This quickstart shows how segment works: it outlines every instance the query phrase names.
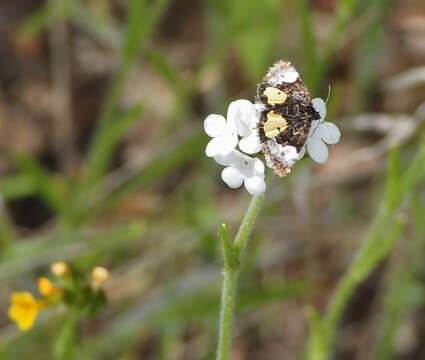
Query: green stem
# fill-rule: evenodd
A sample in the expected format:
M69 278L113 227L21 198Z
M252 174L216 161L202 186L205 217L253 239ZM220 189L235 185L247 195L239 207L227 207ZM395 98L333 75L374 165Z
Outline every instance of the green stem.
M227 227L223 225L220 233L224 255L224 262L223 279L221 301L220 319L219 326L219 336L216 357L217 360L228 360L231 347L233 319L234 317L234 307L237 289L237 282L240 270L239 264L241 255L247 244L258 214L259 214L264 198L264 194L257 196L253 197L247 210L234 241L232 245L228 240L228 236Z
M61 360L69 360L73 359L77 357L79 341L79 333L78 329L79 323L81 316L78 310L74 309L75 310L71 310L64 322L57 338L54 345L54 351L56 359Z
M234 314L234 305L238 274L238 270L225 270L223 276L224 276L222 288L222 292L220 316L219 337L216 359L219 360L224 360L228 359L231 347L232 329Z

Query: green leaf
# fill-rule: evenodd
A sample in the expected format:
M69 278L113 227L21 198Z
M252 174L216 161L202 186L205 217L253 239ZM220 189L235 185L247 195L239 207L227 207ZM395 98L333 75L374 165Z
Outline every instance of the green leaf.
M139 120L144 110L142 105L135 105L121 115L117 115L117 121L109 125L104 127L102 131L98 133L93 142L88 165L92 174L96 179L101 177L107 169L117 144L121 141L123 137L134 123Z
M236 40L236 44L241 54L240 59L252 83L256 83L263 75L266 68L273 62L276 55L276 49L281 31L281 16L282 2L278 0L265 0L260 7L256 1L244 1L235 11L236 15L232 25L232 33L236 33L231 37ZM256 24L256 27L251 26L252 22Z
M319 60L317 49L316 40L314 35L312 14L310 1L306 0L299 0L297 2L300 21L302 46L305 63L304 70L305 68L303 79L313 95L317 90L318 83L320 80L320 74L319 69L322 65Z
M14 175L4 176L0 178L0 195L4 201L11 200L31 195L35 193L38 189L35 183L30 175L21 174Z
M188 107L188 98L190 94L191 90L191 86L186 80L182 78L177 69L175 69L172 65L167 59L166 55L162 53L162 52L155 48L151 48L146 54L147 59L164 81L166 81L169 86L174 93L179 104L185 109ZM172 126L175 126L174 122Z
M53 210L57 211L63 221L70 223L72 222L72 208L71 203L69 200L69 189L64 179L51 174L47 171L35 160L25 155L20 155L17 159L17 164L24 176L32 182L32 186L36 193L38 193L47 203Z
M155 25L166 8L167 0L156 0L149 6L147 0L131 0L127 12L126 29L121 50L121 63L113 80L100 116L98 128L95 134L87 162L83 184L83 189L92 189L106 172L110 159L97 155L105 151L101 149L104 144L104 139L109 137L111 131L110 126L114 127L113 123L121 121L123 119L117 120L117 114L121 97L125 86L126 81L132 67L138 59L143 46L146 46L146 43L154 31ZM104 152L110 153L111 149Z

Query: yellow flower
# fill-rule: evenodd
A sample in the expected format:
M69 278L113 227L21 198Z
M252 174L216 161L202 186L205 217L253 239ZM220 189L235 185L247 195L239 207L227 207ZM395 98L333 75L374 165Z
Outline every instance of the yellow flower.
M68 271L69 269L68 265L64 262L60 261L56 262L54 262L51 266L51 270L53 274L59 277L61 277L65 275Z
M11 303L8 311L8 315L11 320L15 321L20 330L25 331L29 330L33 325L34 322L37 317L39 312L42 306L41 302L34 298L30 292L14 292L11 296L10 301Z
M62 289L59 288L54 285L48 278L44 277L39 277L37 282L38 286L38 289L41 295L46 296L50 296L62 293Z
M98 287L108 279L110 275L109 271L105 268L100 266L96 266L98 267L93 268L91 276L92 276L92 280L95 287Z

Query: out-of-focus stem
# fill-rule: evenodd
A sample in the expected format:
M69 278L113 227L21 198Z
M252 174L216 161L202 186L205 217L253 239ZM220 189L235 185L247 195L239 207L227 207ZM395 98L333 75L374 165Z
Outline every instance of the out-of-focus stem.
M311 360L326 360L331 356L339 322L346 306L356 288L376 267L385 256L390 252L395 241L399 237L406 221L402 215L397 216L397 212L412 194L415 187L423 178L425 174L425 135L423 135L419 150L401 178L397 180L395 186L390 186L390 179L382 206L368 235L356 254L350 266L339 282L327 309L320 322L321 329L310 336L306 359ZM321 341L316 341L319 335Z

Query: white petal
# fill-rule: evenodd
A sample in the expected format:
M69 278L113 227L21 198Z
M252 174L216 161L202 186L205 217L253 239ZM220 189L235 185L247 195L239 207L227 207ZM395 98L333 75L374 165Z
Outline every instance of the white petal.
M296 70L292 68L287 70L283 73L283 79L282 77L283 82L289 83L293 83L294 82L298 79L299 75L297 71Z
M219 155L213 157L216 161L216 162L224 166L233 166L242 169L253 167L252 163L253 163L254 159L248 156L237 150L233 149L231 152L225 155L217 154Z
M319 114L321 118L321 120L325 118L326 116L327 111L326 108L326 104L323 99L319 98L315 98L311 100L314 108Z
M315 161L319 163L325 163L328 158L328 151L327 147L323 141L319 139L314 138L310 138L307 142L307 150L309 154L310 157Z
M255 107L250 101L241 99L236 101L232 102L229 106L227 114L227 118L228 122L233 122L239 135L244 136L249 136L251 132L252 125L257 123L259 119L259 116Z
M241 99L232 102L229 107L228 112L228 119L235 115L238 119L242 122L248 125L252 123L255 119L257 111L253 103L248 100Z
M238 160L236 160L237 156L234 153L235 150L233 150L233 151L226 155L216 154L218 155L214 156L214 160L219 164L223 166L229 166L233 164Z
M237 188L241 186L244 180L243 176L238 169L230 166L231 167L227 167L223 170L221 175L224 182L231 188Z
M217 155L221 154L222 142L219 136L210 140L206 147L205 152L208 157L213 157Z
M237 145L238 143L238 138L236 134L228 134L228 135L220 137L222 141L222 148L220 152L223 155L225 155L232 151Z
M315 136L315 133L317 129L320 124L321 120L314 120L313 122L312 120L310 131L308 136L310 137Z
M265 191L266 185L265 186L264 176L252 176L254 177L245 178L244 183L244 184L246 188L249 193L255 196L257 196L261 194Z
M218 155L226 156L236 147L238 140L237 136L225 135L227 136L219 136L211 139L207 145L205 153L209 157L214 157Z
M227 120L233 124L238 134L242 136L247 136L251 133L250 132L249 126L240 120L240 116L239 107L237 101L233 101L235 102L230 103L227 113ZM241 101L243 100L238 100ZM247 101L249 100L244 100Z
M341 135L340 131L336 125L332 123L328 122L325 122L320 124L314 134L314 137L318 137L328 144L334 144L338 143Z
M258 114L258 112L261 112L267 109L266 105L265 105L262 103L255 103L254 106Z
M219 155L224 156L228 155L234 148L235 147L237 143L237 139L234 141L232 138L219 136L220 137L212 138L207 145L205 152L208 157L214 157Z
M262 146L257 135L255 134L256 133L252 134L247 137L242 138L239 142L239 147L241 150L247 154L253 154L257 153L262 150L261 149Z
M223 133L225 130L226 126L226 122L224 117L220 115L212 114L211 113L204 121L204 129L207 134L211 137L216 137Z
M264 176L264 172L265 170L264 164L260 159L256 158L254 160L253 169L253 173L256 175Z

